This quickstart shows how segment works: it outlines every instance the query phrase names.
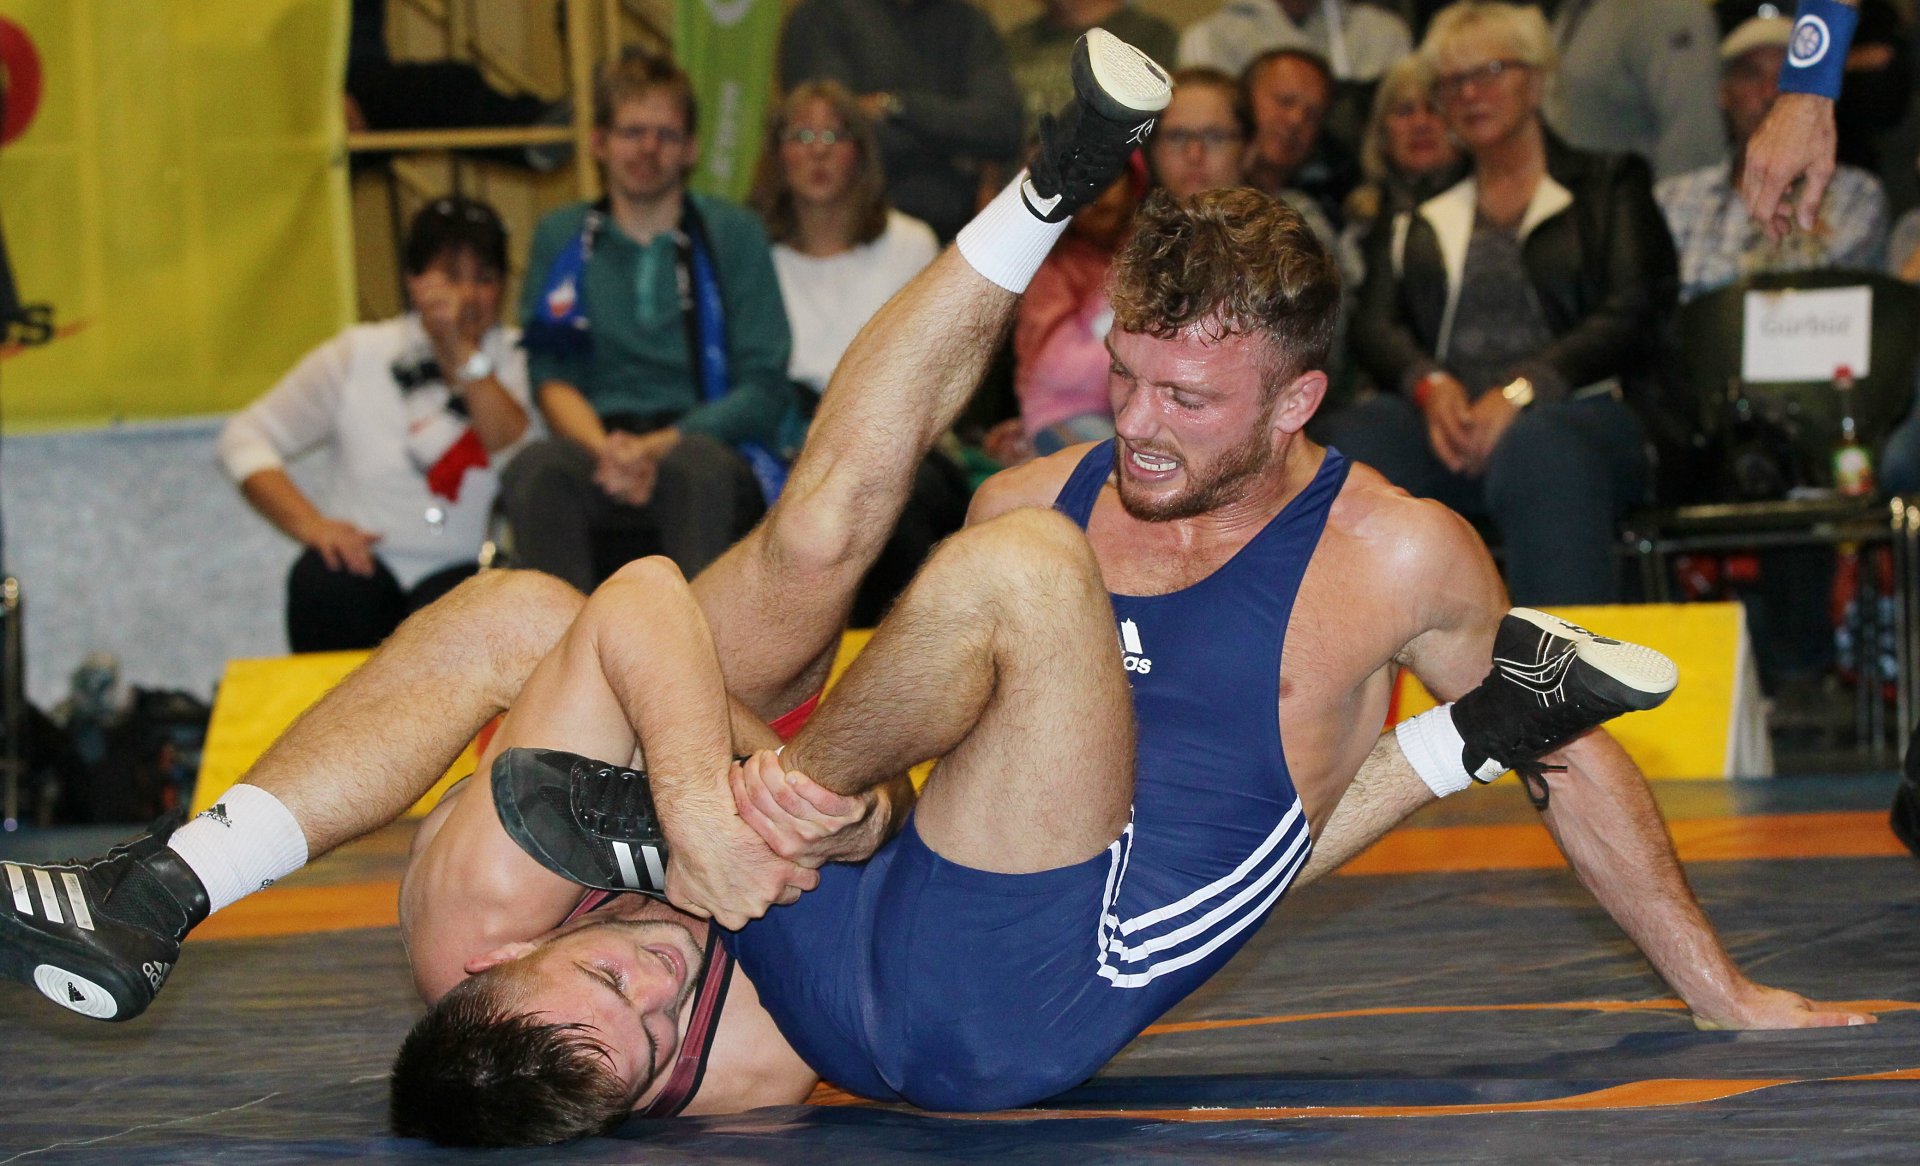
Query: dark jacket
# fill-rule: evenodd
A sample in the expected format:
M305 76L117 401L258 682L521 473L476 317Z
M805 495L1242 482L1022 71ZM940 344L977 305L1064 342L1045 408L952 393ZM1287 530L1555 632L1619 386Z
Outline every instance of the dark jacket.
M1583 387L1619 377L1632 399L1644 393L1659 334L1675 310L1678 275L1675 248L1653 194L1650 169L1633 155L1602 155L1575 150L1547 135L1547 174L1523 223L1522 254L1553 340L1513 370L1532 378L1539 400L1555 400ZM1354 353L1380 386L1406 392L1418 378L1441 364L1434 358L1448 319L1473 222L1475 191L1471 174L1459 184L1376 228L1367 243L1367 273L1350 331Z

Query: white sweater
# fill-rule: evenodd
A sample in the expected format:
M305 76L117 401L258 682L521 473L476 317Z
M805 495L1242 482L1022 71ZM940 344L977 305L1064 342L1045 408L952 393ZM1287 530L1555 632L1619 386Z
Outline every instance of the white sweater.
M939 246L931 229L918 219L890 210L885 231L872 242L829 257L807 256L782 243L773 246L773 260L792 335L789 377L818 391L823 390L836 364L868 319L937 255Z
M491 454L488 468L467 470L455 503L430 492L423 472L408 455L406 439L410 422L443 411L450 395L445 385L433 382L404 393L391 372L396 360L419 361L432 355L431 344L415 314L351 327L311 352L269 392L230 419L220 435L217 452L236 485L258 471L283 467L285 461L322 446L329 459L328 484L316 505L327 516L384 536L372 549L407 589L439 569L475 559L485 539L501 466L536 433L525 359L515 330L496 327L483 339L482 348L494 361L496 378L529 414L529 428L515 444Z

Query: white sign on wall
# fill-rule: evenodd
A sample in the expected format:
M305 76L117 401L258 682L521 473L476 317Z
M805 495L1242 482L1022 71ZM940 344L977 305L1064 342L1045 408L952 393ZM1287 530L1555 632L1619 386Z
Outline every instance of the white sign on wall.
M1872 289L1867 286L1807 290L1749 291L1745 295L1742 364L1742 379L1759 383L1831 381L1838 366L1848 366L1856 379L1868 375L1872 312Z

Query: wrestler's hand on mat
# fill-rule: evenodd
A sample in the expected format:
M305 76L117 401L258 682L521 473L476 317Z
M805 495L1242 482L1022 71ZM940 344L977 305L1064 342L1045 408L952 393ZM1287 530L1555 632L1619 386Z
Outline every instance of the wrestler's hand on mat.
M1747 146L1739 191L1751 215L1774 244L1780 242L1797 222L1802 230L1813 230L1822 198L1836 168L1837 136L1833 100L1815 94L1781 93ZM1804 179L1796 195L1789 192L1795 179Z
M671 857L667 867L666 892L671 905L696 916L707 917L733 931L764 914L770 905L789 903L818 884L817 872L776 855L736 812L730 790L718 774L713 780L697 779L669 784L654 780L655 800L664 802L659 816Z
M1749 982L1739 994L1738 1004L1725 1015L1709 1015L1703 1010L1695 1009L1693 1016L1696 1027L1702 1030L1753 1030L1848 1026L1877 1023L1875 1014L1842 1005L1811 1001L1795 993Z
M300 541L319 555L330 571L346 570L356 575L366 577L374 574L375 564L372 548L384 536L363 530L347 522L320 516L300 532Z
M885 830L876 828L875 797L871 792L857 796L842 795L826 789L797 770L786 770L773 750L761 750L733 768L730 776L737 812L776 854L811 869L829 862L856 862L872 856Z

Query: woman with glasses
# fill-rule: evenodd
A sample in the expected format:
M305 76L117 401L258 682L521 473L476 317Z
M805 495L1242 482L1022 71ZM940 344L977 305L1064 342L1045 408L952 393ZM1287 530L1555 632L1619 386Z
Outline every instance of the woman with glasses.
M1432 70L1419 54L1410 54L1393 65L1381 78L1361 141L1360 161L1364 182L1347 197L1341 240L1342 273L1356 288L1364 275L1363 244L1377 222L1389 221L1456 183L1467 164L1459 143L1453 137L1432 90Z
M835 366L858 332L878 309L939 253L935 235L926 224L887 205L886 180L872 122L845 86L829 81L797 85L771 116L751 202L765 223L793 340L788 372L796 400L782 431L783 456L796 452ZM949 459L936 452L921 466L910 501L894 537L862 587L852 616L856 625L872 626L933 545L963 524L967 499L965 477Z
M1675 304L1678 264L1643 161L1631 156L1590 154L1570 149L1545 129L1539 108L1556 59L1546 23L1533 7L1468 0L1438 14L1419 53L1431 69L1437 107L1471 162L1469 176L1374 231L1352 334L1355 354L1384 392L1335 419L1328 429L1335 444L1416 495L1438 499L1469 517L1491 520L1505 546L1508 581L1515 603L1608 603L1619 595L1613 555L1614 521L1646 496L1650 477L1644 431L1623 397L1641 387L1662 321Z

